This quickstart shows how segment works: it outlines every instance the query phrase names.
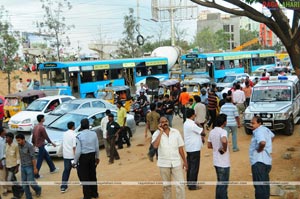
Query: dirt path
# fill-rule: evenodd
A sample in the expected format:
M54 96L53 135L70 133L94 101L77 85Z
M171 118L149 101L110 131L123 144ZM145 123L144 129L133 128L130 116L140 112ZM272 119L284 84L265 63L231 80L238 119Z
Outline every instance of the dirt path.
M101 198L124 198L137 199L144 198L149 199L162 198L162 185L134 185L139 181L161 181L158 169L155 162L150 162L147 157L149 139L146 143L143 135L144 125L142 124L138 128L132 140L132 147L119 150L121 160L117 161L112 165L109 165L103 149L101 151L101 162L97 169L97 177L99 182L105 182L122 183L122 185L106 185L100 184L98 187ZM300 141L299 126L296 126L294 136L287 136L277 135L273 147L274 151L273 156L273 165L271 173L271 181L300 181ZM238 143L240 150L239 152L231 153L231 162L230 181L252 181L248 155L248 149L251 136L245 135L242 128L238 133ZM212 164L212 151L208 149L206 144L201 153L201 160L199 176L198 180L209 184L215 182L216 176L214 168ZM42 199L62 198L67 199L80 198L83 196L81 187L77 185L70 186L68 191L62 195L58 186L49 186L43 185ZM229 188L229 198L238 199L247 198L254 199L254 189L252 186L240 185L231 185ZM186 189L186 198L189 199L203 198L214 199L215 185L202 185L202 190L190 191ZM60 168L60 172L55 174L50 174L47 166L44 161L41 173L44 177L38 181L45 183L55 181L60 181L63 168L63 161L60 159L55 159L55 164ZM285 153L287 148L293 146L297 150L292 152L292 159L288 160L282 159L282 155ZM175 118L175 127L182 131L182 123L179 118ZM69 180L78 182L78 178L74 169ZM273 199L280 197L271 197ZM172 195L175 199L175 194Z

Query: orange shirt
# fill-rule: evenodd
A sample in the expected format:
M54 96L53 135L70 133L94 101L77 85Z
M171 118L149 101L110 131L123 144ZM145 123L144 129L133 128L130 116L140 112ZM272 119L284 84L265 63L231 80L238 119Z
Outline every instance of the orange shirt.
M186 105L189 101L190 98L189 93L186 92L182 92L179 97L179 101L182 105Z
M247 98L250 98L252 93L252 87L250 86L248 87L244 87L243 90L245 94L246 99Z

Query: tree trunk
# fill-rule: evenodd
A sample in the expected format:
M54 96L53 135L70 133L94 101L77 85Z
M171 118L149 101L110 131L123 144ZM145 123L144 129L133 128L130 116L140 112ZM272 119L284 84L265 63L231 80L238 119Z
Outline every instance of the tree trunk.
M291 63L295 71L295 72L299 79L300 77L300 48L297 44L293 44L292 46L286 48L290 57Z
M8 94L12 93L11 92L11 84L10 73L8 70L7 74L8 88Z

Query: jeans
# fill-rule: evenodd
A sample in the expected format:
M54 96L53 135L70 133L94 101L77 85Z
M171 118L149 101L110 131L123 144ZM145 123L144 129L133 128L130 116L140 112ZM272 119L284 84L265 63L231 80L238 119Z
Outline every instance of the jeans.
M227 185L226 182L228 183L229 180L230 171L230 167L225 168L221 167L219 167L215 166L216 174L217 174L217 178L218 182L216 188L216 199L228 199L228 194L227 190L228 188L228 184Z
M263 163L259 162L258 162L251 166L253 182L255 183L262 182L269 182L269 174L271 170L272 165L267 165ZM270 195L270 186L269 184L265 185L254 184L255 192L255 198L258 199L269 199Z
M31 188L37 193L35 194L40 194L41 192L41 187L37 185L36 181L35 183L33 167L32 165L28 166L21 166L21 175L23 186L25 193L26 199L32 199L32 195L29 186L30 183ZM26 185L25 183L29 183L29 184Z
M148 155L151 157L154 157L156 154L156 158L158 158L158 150L153 147L152 143L150 143ZM151 132L151 135L152 137L155 131L149 131Z
M192 152L187 152L187 161L188 165L187 176L188 188L190 189L194 189L196 188L198 176L200 163L200 151L196 151Z
M42 165L42 163L44 159L44 157L50 169L50 172L53 172L56 168L52 160L49 155L49 154L46 150L44 145L40 147L38 147L39 149L37 160L37 167L38 171L39 171ZM39 178L39 174L37 174L36 177Z
M172 127L173 114L165 114L165 116L168 120L169 122L169 126Z
M62 176L62 184L60 188L63 189L63 188L66 189L68 188L68 182L70 174L72 167L72 163L70 162L74 159L64 159L64 170Z
M12 182L12 188L13 196L17 198L21 198L24 193L23 187L19 185L19 183L17 181L16 174L15 176L17 169L18 166L13 166L15 167L7 168L6 167L7 173L7 180L8 182Z
M117 143L119 149L123 148L123 139L124 139L128 147L129 147L131 146L130 141L127 135L127 131L125 127L124 129L122 129L119 133L119 135Z
M237 150L238 149L237 142L237 126L227 126L224 128L227 132L228 139L231 131L232 134L232 138L233 150Z

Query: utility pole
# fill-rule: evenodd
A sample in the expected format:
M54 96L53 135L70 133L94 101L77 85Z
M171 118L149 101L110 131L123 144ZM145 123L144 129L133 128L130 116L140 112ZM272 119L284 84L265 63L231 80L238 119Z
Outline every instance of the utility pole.
M157 21L166 22L170 21L171 33L171 45L175 47L175 21L179 20L183 20L196 19L198 14L198 8L197 4L195 4L188 0L169 0L169 5L166 5L166 0L152 0L152 4L151 8L152 12L152 20Z

